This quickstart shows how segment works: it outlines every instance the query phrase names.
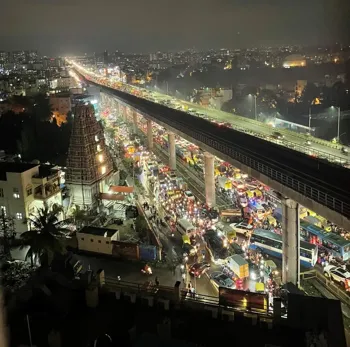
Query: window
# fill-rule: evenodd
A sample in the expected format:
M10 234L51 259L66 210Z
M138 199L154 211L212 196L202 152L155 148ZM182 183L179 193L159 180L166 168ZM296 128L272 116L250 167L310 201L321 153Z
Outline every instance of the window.
M90 239L91 242L93 242L93 239Z
M4 196L4 192L3 188L0 188L0 198L3 198Z
M23 218L23 214L18 212L17 214L16 212L16 219L18 220L22 220Z
M98 240L98 243L101 243L101 240Z
M19 199L20 198L19 189L17 188L13 188L13 196L15 199Z
M81 238L81 241L84 241L84 238Z
M27 191L27 196L33 195L32 194L32 188L28 188Z
M109 241L106 241L106 244L109 244Z
M1 216L3 213L5 217L7 213L6 212L6 207L4 206L0 206L0 212Z

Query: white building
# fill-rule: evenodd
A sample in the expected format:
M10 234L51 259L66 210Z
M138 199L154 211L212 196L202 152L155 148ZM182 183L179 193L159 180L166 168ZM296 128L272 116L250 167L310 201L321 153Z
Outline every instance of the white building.
M26 220L46 203L50 206L54 204L62 205L62 196L60 186L60 172L57 167L47 165L7 162L0 162L0 211L4 210L6 216L10 216L15 218L15 226L17 234L28 230Z
M117 230L106 228L102 228L90 226L85 226L77 233L78 249L81 251L99 253L107 254L108 255L112 255L113 251L113 245L112 241L119 241L120 239L119 231Z

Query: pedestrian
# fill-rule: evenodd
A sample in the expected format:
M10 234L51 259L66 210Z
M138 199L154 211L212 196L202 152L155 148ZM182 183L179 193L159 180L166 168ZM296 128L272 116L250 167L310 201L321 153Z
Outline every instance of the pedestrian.
M192 298L195 298L195 288L193 287L192 286L190 291L192 292L190 293Z
M157 275L155 278L155 283L158 288L159 285L159 281Z

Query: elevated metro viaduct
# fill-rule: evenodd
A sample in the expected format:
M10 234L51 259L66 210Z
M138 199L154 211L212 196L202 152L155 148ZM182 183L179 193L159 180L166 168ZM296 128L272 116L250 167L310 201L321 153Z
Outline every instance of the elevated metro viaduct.
M215 204L214 158L216 156L238 168L280 193L283 206L283 281L298 284L300 271L299 250L300 239L299 226L299 204L306 207L332 221L338 225L350 230L349 170L342 167L307 155L225 127L218 126L210 122L178 110L171 109L163 105L152 102L118 90L87 81L100 87L104 91L117 98L123 114L123 106L132 109L134 122L137 118L138 113L147 119L147 134L149 149L153 148L152 127L153 121L167 129L171 133L176 134L202 148L206 152L205 173L206 195L208 204ZM171 163L175 154L175 149L169 148ZM170 136L170 147L175 145Z

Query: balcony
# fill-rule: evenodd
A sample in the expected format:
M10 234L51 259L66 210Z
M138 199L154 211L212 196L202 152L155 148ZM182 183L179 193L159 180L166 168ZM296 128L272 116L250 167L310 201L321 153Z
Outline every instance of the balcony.
M38 200L44 200L48 199L61 191L60 186L57 184L48 184L44 185L40 185L40 186L35 188L34 194L34 198Z
M32 184L37 185L44 185L55 180L59 180L59 173L58 171L56 172L52 172L51 174L47 175L37 174L32 177Z

